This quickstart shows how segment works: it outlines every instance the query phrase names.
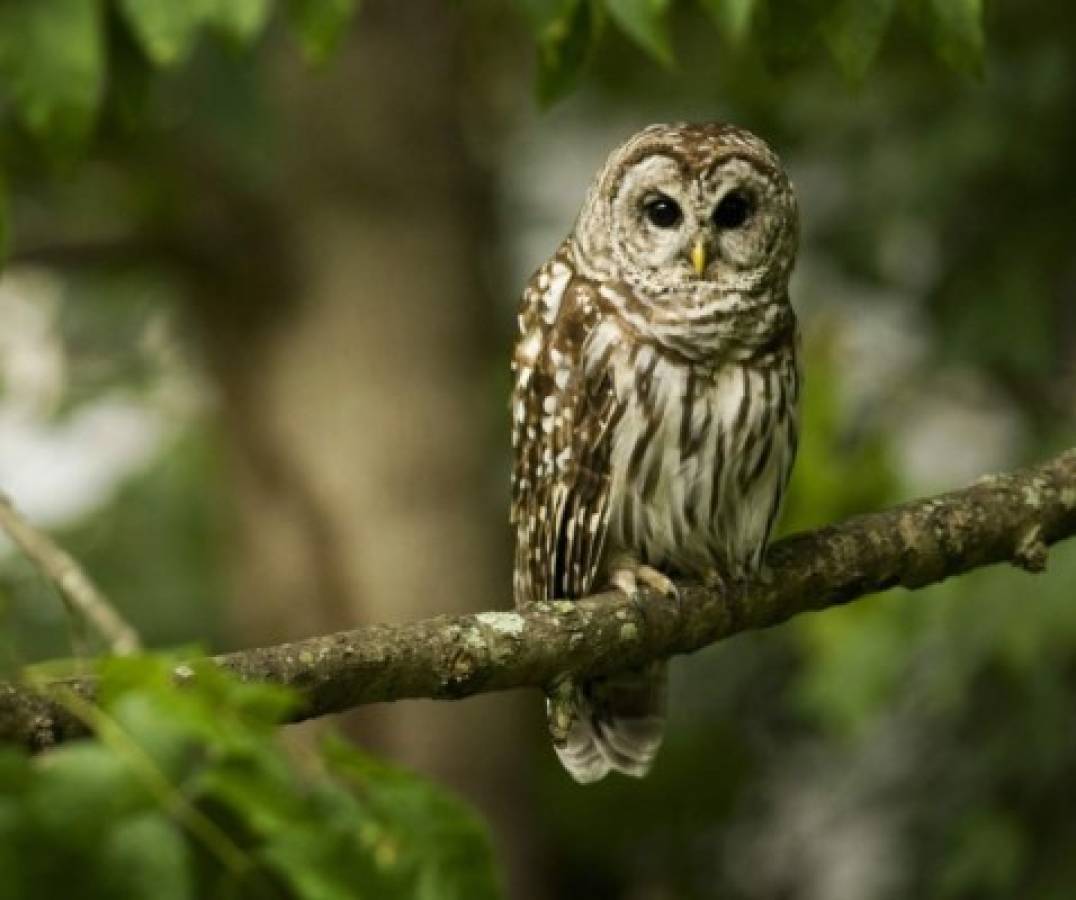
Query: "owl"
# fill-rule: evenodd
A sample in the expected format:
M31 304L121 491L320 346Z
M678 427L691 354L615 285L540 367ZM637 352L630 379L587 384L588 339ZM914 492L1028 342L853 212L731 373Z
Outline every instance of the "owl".
M641 586L675 599L674 573L723 582L750 577L759 567L789 477L797 446L799 383L797 323L787 295L798 239L797 203L790 183L772 149L747 130L724 124L649 126L612 152L587 192L573 231L529 282L522 296L513 360L512 433L513 458L511 522L515 532L514 595L517 606L548 599L577 599L608 588L636 596ZM578 782L591 783L614 771L642 777L662 742L666 663L622 674L577 682L566 677L549 689L548 716L556 753Z

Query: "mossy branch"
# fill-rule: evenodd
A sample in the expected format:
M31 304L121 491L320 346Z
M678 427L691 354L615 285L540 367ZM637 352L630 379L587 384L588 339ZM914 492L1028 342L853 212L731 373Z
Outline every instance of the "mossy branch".
M304 700L297 719L335 713L363 704L415 698L456 699L484 692L547 685L566 672L589 675L640 665L651 659L691 652L739 632L775 625L803 612L820 610L898 586L916 589L983 566L1010 561L1032 572L1043 571L1049 545L1076 534L1076 447L1038 466L983 478L966 489L916 501L777 542L768 552L766 574L753 583L720 590L681 581L679 603L648 595L640 604L618 594L604 594L576 602L559 601L535 604L524 610L437 617L405 624L364 626L353 630L219 656L215 661L246 679L271 681L298 688ZM40 750L84 732L84 727L42 688L0 683L0 739ZM93 681L81 679L63 683L92 698Z

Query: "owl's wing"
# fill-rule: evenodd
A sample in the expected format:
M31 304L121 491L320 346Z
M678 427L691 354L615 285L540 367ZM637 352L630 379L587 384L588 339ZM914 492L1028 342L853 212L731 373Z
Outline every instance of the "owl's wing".
M539 600L584 597L594 589L609 528L614 435L626 406L617 396L609 360L617 347L619 332L610 323L601 323L595 285L572 275L568 260L555 258L527 285L520 316L520 337L513 363L516 381L513 397L513 520L516 529L515 594L517 605ZM664 718L665 666L660 662L642 670L581 683L569 677L557 681L547 699L547 716L557 755L570 774L581 783L594 782L613 770L640 777L647 771L660 744Z
M599 316L594 287L584 279L573 277L568 261L555 257L533 277L525 291L520 314L520 335L513 362L515 382L512 404L514 464L513 476L512 519L516 533L514 589L517 604L539 600L582 597L591 592L600 562L608 528L610 499L610 460L615 426L624 409L616 396L613 381L605 366L587 366L584 353Z

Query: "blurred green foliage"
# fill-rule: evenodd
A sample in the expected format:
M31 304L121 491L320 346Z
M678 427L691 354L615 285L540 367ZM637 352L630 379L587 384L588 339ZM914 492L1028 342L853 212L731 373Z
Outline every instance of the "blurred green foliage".
M127 0L13 0L0 7L0 91L0 125L13 116L54 158L69 159L85 147L109 98L120 104L132 71L122 48L131 41L140 49L145 65L166 69L186 64L200 39L213 39L238 49L249 47L263 35L279 9L309 60L324 63L358 8L358 0ZM777 64L788 64L826 51L851 80L862 80L894 19L912 22L940 58L958 69L980 71L983 51L982 0L784 0L702 0L697 15L707 14L732 46L751 38ZM609 22L657 61L670 67L676 58L671 29L673 14L689 5L668 0L512 0L533 32L539 64L538 96L547 103L572 91Z
M28 131L42 143L66 150L83 142L91 130L103 94L106 69L102 9L99 4L82 0L43 0L31 3L5 3L0 9L0 74L8 103Z
M65 746L35 760L11 748L0 753L0 898L50 897L91 898L295 898L299 900L416 900L491 900L499 896L487 834L477 819L455 797L415 776L378 762L336 738L327 739L316 754L293 761L275 742L276 728L297 699L281 688L241 682L209 664L193 665L182 687L173 680L174 658L144 657L102 662L99 708L68 697L69 708L92 723L98 739Z
M982 2L976 0L737 0L699 0L730 48L742 45L751 37L756 47L776 65L788 65L826 52L850 81L862 81L895 19L913 24L940 59L959 70L975 73L981 70L984 45ZM606 19L654 59L665 66L674 66L677 55L672 35L672 17L689 4L675 4L670 0L518 0L526 15L539 49L538 95L545 103L561 98L577 86L579 77L602 38Z
M782 534L810 529L858 513L883 507L896 497L899 483L888 453L884 436L873 430L848 435L839 400L840 364L836 350L822 328L815 332L808 349L810 372L809 389L804 391L801 408L803 423L794 477L790 484L778 531Z

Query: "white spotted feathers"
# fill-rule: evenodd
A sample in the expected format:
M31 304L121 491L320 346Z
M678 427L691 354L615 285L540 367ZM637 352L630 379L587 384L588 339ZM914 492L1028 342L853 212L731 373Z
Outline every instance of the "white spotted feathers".
M798 237L795 198L774 154L755 136L730 126L652 126L615 150L592 186L572 234L524 289L514 356L512 522L516 533L514 587L517 605L540 600L582 597L617 584L663 579L659 572L743 579L758 569L796 453L799 376L796 360L796 322L786 292ZM555 748L568 771L580 782L594 781L611 771L644 775L660 745L664 712L664 663L639 671L576 685L566 678L550 695L549 714ZM715 211L734 192L736 217ZM661 218L647 213L657 197L663 205Z

